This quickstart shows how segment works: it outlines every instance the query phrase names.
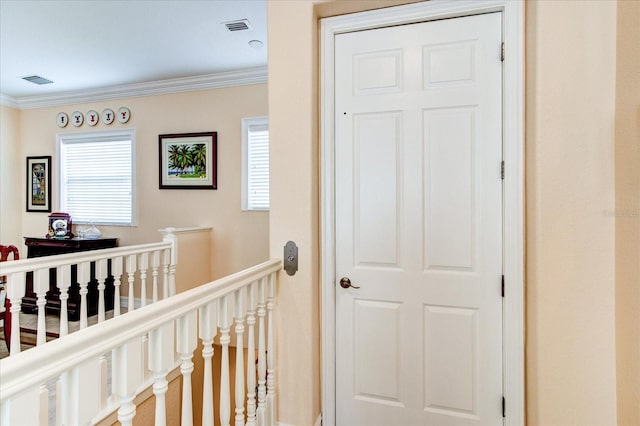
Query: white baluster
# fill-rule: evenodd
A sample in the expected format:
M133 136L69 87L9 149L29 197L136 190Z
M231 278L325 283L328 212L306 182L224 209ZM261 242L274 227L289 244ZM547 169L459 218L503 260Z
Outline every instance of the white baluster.
M140 307L144 307L147 303L147 269L149 266L149 254L146 252L140 254L140 258L138 266L140 273ZM147 342L148 336L146 332L142 337L142 347L145 352L144 354L143 361L145 365L145 381L150 372L148 364L150 360L149 356L149 343ZM159 409L157 403L156 405L156 413ZM169 352L173 354L173 346ZM173 345L173 338L170 343ZM163 397L163 403L164 401L164 395Z
M178 243L178 239L175 233L175 228L168 227L160 231L163 235L163 242L171 242L171 248L169 251L170 256L169 257L168 278L169 276L168 289L168 293L171 297L176 294L175 277L175 272L178 256L177 247Z
M34 401L39 401L39 387L33 387L24 392L6 399L3 403L1 413L3 426L22 425L36 425L40 424L41 417L40 412L40 406L34 407Z
M98 322L102 322L105 321L105 296L106 280L108 276L108 259L100 259L95 262L95 278L98 283L97 287L98 291Z
M153 374L149 366L149 352L148 337L148 333L146 333L141 336L142 349L142 353L141 358L143 366L143 379L146 381L150 380Z
M235 426L244 426L244 356L243 340L244 330L244 317L245 313L243 304L244 292L242 288L235 291L235 331L236 335L235 390Z
M77 378L73 373L73 370L62 373L61 378L61 394L56 394L56 398L58 401L58 406L61 407L61 412L60 416L62 425L78 424L74 422L74 412L77 408L76 401L73 399L75 395L74 389Z
M9 298L11 305L10 310L12 321L11 328L10 351L10 355L15 355L21 351L20 338L20 321L21 301L26 289L25 278L24 272L9 274L6 287L7 291L7 298Z
M177 345L176 349L181 358L181 364L180 368L182 376L182 399L181 426L193 426L193 413L192 400L191 375L194 369L194 365L192 361L193 353L197 346L197 338L196 334L197 326L197 320L196 311L193 311L177 320Z
M62 373L59 378L57 382L56 400L57 408L56 413L58 420L57 424L62 425L66 425L71 424L69 420L69 408L67 402L70 392L70 374L68 371Z
M38 387L39 391L39 399L38 403L39 409L39 424L44 424L44 425L48 424L49 404L49 392L47 388L46 383L43 383Z
M174 362L174 322L168 322L149 332L149 368L153 373L154 382L153 385L153 392L156 398L155 415L155 426L166 426L166 409L165 396L168 389L168 382L166 377Z
M118 419L122 426L132 426L132 422L136 412L136 408L134 400L137 390L142 383L142 370L141 359L142 351L140 338L136 336L123 345L114 350L113 368L118 376L117 387L115 390L120 406L118 410Z
M128 312L134 311L134 298L135 294L134 289L134 284L136 268L136 255L128 255L126 261L126 270L128 277Z
M105 296L106 280L108 276L108 259L101 259L95 262L95 278L97 282L98 298L98 322L100 323L105 321L106 317L106 298ZM101 354L98 359L97 371L101 379L104 374L105 380L100 380L100 387L97 393L99 406L106 406L106 390L107 358L105 354ZM90 278L89 276L83 276L81 282L88 282ZM90 272L90 264L88 264L85 270ZM83 265L78 265L78 272L80 275L80 267ZM83 300L83 307L85 303Z
M211 303L199 308L199 336L202 341L203 348L202 355L204 363L203 394L202 426L214 426L214 421L213 383L212 364L212 358L214 353L213 344L213 340L217 333L217 324L214 305L215 304Z
M176 286L175 279L176 265L170 263L169 268L169 295L172 296L176 294Z
M257 418L259 426L265 426L266 422L266 366L265 327L265 280L263 277L258 284L258 341L258 395Z
M60 328L59 333L60 337L68 336L68 308L67 303L69 296L68 292L71 282L71 265L65 265L57 267L57 286L60 292Z
M80 288L79 292L80 294L80 329L85 329L88 325L87 302L88 286L90 278L90 262L84 262L77 265L77 277ZM98 303L102 303L100 299Z
M109 395L109 391L107 387L108 383L108 362L106 354L102 354L99 358L99 368L98 366L100 377L100 387L99 391L100 395L100 410L103 410L107 407ZM113 380L112 385L113 387Z
M231 308L229 298L231 296L227 295L218 300L218 321L220 328L220 341L222 354L221 361L220 396L220 426L229 426L230 422L230 397L229 362L230 324Z
M152 298L154 304L158 301L158 270L160 263L160 252L155 250L152 254L151 268L152 270Z
M148 257L148 252L140 253L140 261L139 268L140 272L141 290L140 289L141 295L141 307L145 307L147 302L146 289L146 283L149 255Z
M130 306L135 300L135 293L133 285L135 276L135 269L140 272L141 285L140 290L141 307L145 306L146 302L146 271L148 263L148 257L146 253L143 253L139 255L130 255L127 260L127 271L129 275L129 296L128 301ZM144 379L146 380L150 378L152 374L148 364L150 360L148 355L149 347L147 344L148 338L148 334L146 333L141 337L143 352L142 358L144 366ZM132 307L128 309L134 309Z
M271 426L275 426L275 381L276 377L275 366L274 324L274 317L273 313L275 305L275 280L276 276L273 272L268 278L267 320L268 321L267 348L267 393L266 397L267 407L267 424Z
M247 371L247 426L255 426L256 422L256 374L255 351L255 331L254 333L256 319L255 316L255 296L256 282L252 282L248 287L248 304L247 321L248 329L247 338L248 342Z
M8 342L10 350L10 355L15 355L21 351L20 338L20 320L21 302L26 290L24 273L13 273L7 277L6 289L7 293L6 297L10 300L10 305L8 314L10 314L12 319L11 326L11 333L10 342ZM6 320L4 326L7 327Z
M46 343L46 293L49 288L49 281L50 277L48 268L35 270L33 273L33 288L37 296L36 304L37 306L37 336L36 340L38 346Z
M98 359L93 358L77 365L69 372L68 379L69 380L68 393L62 399L62 403L67 407L62 411L66 412L67 420L64 424L73 425L86 425L91 424L91 421L100 410L100 392L90 391L100 387L100 372Z
M114 257L111 262L111 267L112 273L114 280L114 298L113 302L114 312L114 317L121 315L120 296L121 278L123 271L123 259L120 255L120 257Z
M55 402L56 406L55 411L56 420L55 418L55 425L63 425L62 408L62 404L60 395L63 395L62 376L59 376L56 382L56 389L55 393L56 397Z
M117 366L116 362L118 354L117 353L117 349L113 349L111 352L111 392L109 396L109 405L118 405L118 397L117 390L120 386L120 376L119 372L116 367ZM106 355L103 359L105 363L107 362Z
M163 267L163 293L162 298L165 299L169 296L169 274L170 254L170 250L167 249L163 251L163 259L162 263Z

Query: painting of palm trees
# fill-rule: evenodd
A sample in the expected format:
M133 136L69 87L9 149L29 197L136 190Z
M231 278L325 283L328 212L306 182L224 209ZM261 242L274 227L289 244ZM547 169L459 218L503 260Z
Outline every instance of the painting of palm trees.
M217 189L216 170L217 132L207 132L205 133L173 134L159 136L160 160L160 189Z
M51 156L45 156L43 157L27 157L27 203L26 210L29 211L51 212L51 192L49 187L51 180L51 171L50 167L51 161Z

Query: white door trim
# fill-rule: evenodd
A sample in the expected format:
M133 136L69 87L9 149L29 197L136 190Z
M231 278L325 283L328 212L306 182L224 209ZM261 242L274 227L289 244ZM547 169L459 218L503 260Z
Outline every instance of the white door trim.
M324 426L335 426L335 352L335 299L335 213L334 150L334 38L336 34L359 30L498 11L502 12L505 55L503 70L503 158L505 162L505 176L503 188L503 241L505 288L503 326L503 383L506 400L505 425L521 425L525 423L524 340L524 71L524 6L522 0L432 0L408 5L322 19L321 24L321 180L321 308L322 324L321 341L322 417Z

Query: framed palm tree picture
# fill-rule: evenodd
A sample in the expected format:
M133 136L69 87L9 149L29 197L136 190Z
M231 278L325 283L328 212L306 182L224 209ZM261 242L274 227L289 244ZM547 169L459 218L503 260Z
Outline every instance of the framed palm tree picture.
M217 189L217 132L202 132L200 133L170 134L159 135L159 189Z
M51 212L51 156L39 156L37 157L26 157L26 187L27 189L26 212Z

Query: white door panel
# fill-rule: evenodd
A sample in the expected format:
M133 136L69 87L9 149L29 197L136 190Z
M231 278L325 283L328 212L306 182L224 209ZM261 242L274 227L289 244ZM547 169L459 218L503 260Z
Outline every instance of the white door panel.
M340 425L494 425L501 423L502 371L502 299L500 293L502 268L501 163L501 14L481 15L336 35L336 105L336 282L347 276L357 288L337 289L336 310L336 423Z

